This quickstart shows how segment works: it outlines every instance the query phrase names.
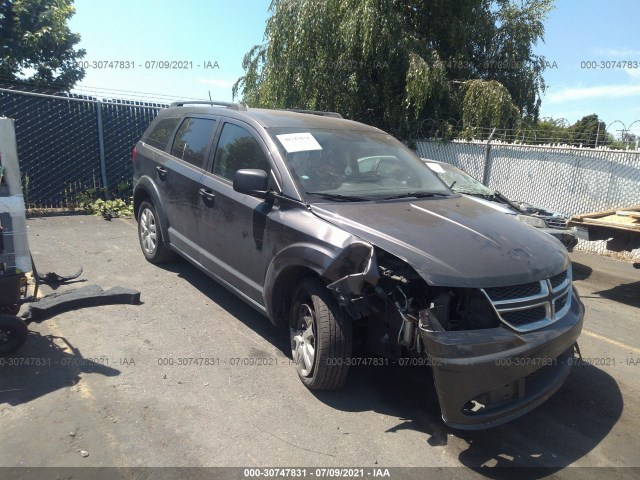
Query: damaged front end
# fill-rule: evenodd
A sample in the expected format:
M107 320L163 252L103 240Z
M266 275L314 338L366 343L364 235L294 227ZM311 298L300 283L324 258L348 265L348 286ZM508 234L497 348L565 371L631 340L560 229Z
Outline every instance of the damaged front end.
M499 318L497 326L475 330L446 330L446 309L439 305L420 311L420 335L430 360L444 421L451 427L466 429L479 429L502 424L531 410L543 402L559 389L569 373L574 346L581 331L584 307L568 279L566 289L540 293L523 297L509 299L519 303L518 310L500 310L498 301L487 297ZM503 289L513 295L523 292L525 288L534 289L533 283ZM519 293L515 287L522 288Z
M401 259L380 249L363 243L347 251L348 259L342 259L334 265L347 265L352 273L346 274L327 286L354 320L354 327L363 333L368 351L401 364L419 364L431 366L444 422L451 427L463 429L481 429L501 424L524 414L543 402L559 389L569 373L574 346L581 331L584 308L572 284L571 266L547 279L504 287L478 288L439 286L430 284L413 268ZM406 362L407 358L423 359L416 362Z

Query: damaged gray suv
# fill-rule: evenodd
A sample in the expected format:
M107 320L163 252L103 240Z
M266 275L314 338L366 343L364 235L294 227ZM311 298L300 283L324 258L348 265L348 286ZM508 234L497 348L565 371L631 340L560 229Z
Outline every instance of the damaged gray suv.
M571 264L566 250L558 240L471 199L454 193L406 147L384 131L325 112L251 109L237 103L177 103L161 111L134 148L134 203L142 252L149 262L160 263L179 254L290 332L292 356L302 383L313 389L337 389L345 383L350 366L364 359L384 359L384 363L430 365L444 422L456 428L477 429L504 423L536 407L560 388L569 373L575 345L582 327L584 308L572 284ZM376 168L380 158L395 159L384 169Z

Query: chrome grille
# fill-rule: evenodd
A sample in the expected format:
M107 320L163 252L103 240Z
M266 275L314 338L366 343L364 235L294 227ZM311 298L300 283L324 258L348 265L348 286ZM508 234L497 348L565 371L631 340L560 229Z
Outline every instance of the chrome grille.
M503 312L501 315L504 320L514 327L525 325L544 320L547 315L545 306L541 306L519 310Z
M517 331L524 332L531 331L549 325L565 315L570 306L572 281L571 268L562 272L545 280L512 286L481 289L491 303L496 313L502 322Z
M522 298L533 296L539 294L541 290L540 282L533 282L530 283L504 287L486 288L485 292L492 301L499 301Z
M563 282L567 279L567 272L565 269L565 271L561 273L550 278L549 280L554 290L561 286Z
M569 293L566 294L561 296L555 299L554 303L556 312L563 310L566 305L569 298Z
M567 219L566 219L562 217L546 217L548 218L544 218L545 224L546 222L549 227L553 228L566 229L567 227Z

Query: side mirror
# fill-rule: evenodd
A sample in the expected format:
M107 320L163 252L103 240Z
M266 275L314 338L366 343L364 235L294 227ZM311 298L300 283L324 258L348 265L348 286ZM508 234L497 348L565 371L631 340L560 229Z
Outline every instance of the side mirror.
M235 191L245 194L261 198L265 198L267 196L268 182L268 173L263 170L255 169L241 169L235 172L233 180L233 187Z

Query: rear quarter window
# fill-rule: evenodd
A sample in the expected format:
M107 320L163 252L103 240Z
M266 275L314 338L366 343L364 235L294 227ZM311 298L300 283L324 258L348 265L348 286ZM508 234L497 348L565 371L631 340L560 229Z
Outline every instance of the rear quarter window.
M150 145L161 150L165 149L170 139L171 135L175 129L179 121L179 118L168 118L159 121L152 129L146 137L145 142Z

